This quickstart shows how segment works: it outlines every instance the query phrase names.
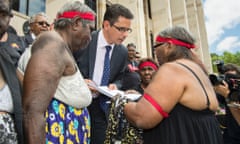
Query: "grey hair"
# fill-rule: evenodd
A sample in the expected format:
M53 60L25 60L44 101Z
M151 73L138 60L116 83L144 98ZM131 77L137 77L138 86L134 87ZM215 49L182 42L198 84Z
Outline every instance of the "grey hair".
M173 27L171 27L164 30L159 33L159 36L167 38L173 38L181 41L186 43L194 45L195 41L195 39L189 31L183 27L177 26ZM187 48L183 46L176 45L176 49L168 56L168 60L171 61L175 60L179 58L184 58L193 59L192 54L192 52Z
M81 2L77 0L72 0L74 1L70 1L65 4L57 13L57 18L58 18L58 16L63 14L64 12L71 11L72 11L89 12L95 15L96 15L94 11L86 5ZM57 29L62 28L67 26L71 23L71 19L65 18L59 18L61 19L55 19L57 20L54 23L54 27ZM90 23L91 22L87 20L82 20L86 22L86 21Z
M42 16L46 18L47 20L48 18L48 16L43 12L39 12L39 13L32 15L29 20L29 24L34 23L35 22L37 17L40 16Z
M162 37L170 37L172 38L177 39L186 43L193 44L195 43L195 39L190 32L185 29L184 27L177 26L170 28L166 29L158 34Z
M93 10L88 7L88 6L77 0L72 0L74 1L71 1L67 3L58 11L57 15L60 15L67 11L77 11L86 12L90 12L94 14L95 14Z
M195 41L196 41L195 39L189 31L183 27L178 26L174 26L176 27L173 27L166 29L159 33L159 36L164 37L173 38L181 41L186 43L194 45ZM197 55L196 55L189 49L183 46L176 45L175 49L168 55L166 60L167 62L174 61L177 59L183 58L188 59L197 63L203 70L207 75L207 71L204 65L200 59L199 59Z

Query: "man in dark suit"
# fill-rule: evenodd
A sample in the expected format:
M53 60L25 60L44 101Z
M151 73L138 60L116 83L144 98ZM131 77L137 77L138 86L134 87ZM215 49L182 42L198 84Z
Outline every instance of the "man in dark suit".
M91 82L92 81L98 85L105 85L112 89L121 89L122 86L121 81L124 72L127 59L128 55L126 47L121 44L126 38L131 31L131 21L133 18L133 14L125 7L119 4L114 4L107 8L105 13L101 31L100 30L92 33L92 39L89 45L84 51L80 52L80 56L76 57L80 71L81 71L87 82ZM103 144L105 139L105 133L107 125L108 113L108 106L110 99L103 95L97 94L93 88L92 91L94 99L92 103L88 108L90 113L91 119L91 144ZM106 83L103 84L103 77L105 77L107 72L105 72L106 65L105 62L105 57L108 50L107 50L106 46L110 47L109 60L110 58L110 73Z

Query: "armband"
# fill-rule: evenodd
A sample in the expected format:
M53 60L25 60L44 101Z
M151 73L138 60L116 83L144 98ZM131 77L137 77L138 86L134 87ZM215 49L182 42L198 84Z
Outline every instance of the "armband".
M163 110L159 104L149 95L145 93L144 96L145 99L150 102L155 109L165 118L167 118L169 116L167 112L163 111Z

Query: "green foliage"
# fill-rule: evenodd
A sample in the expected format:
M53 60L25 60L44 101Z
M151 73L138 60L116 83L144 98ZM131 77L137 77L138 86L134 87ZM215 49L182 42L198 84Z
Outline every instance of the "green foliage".
M219 55L215 53L211 53L212 65L214 74L215 73L217 73L217 69L215 64L214 66L214 62L217 60L223 60L225 64L229 63L233 63L240 66L240 52L234 53L235 54L228 52L225 51L222 55Z

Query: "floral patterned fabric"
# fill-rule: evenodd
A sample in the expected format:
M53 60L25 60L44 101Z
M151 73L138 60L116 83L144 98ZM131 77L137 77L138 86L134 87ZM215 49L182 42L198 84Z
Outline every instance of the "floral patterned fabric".
M50 104L45 114L46 120L46 144L89 144L90 142L90 119L89 114L87 108L77 109L73 107L67 105L55 99L53 99Z
M0 144L16 144L18 143L17 138L17 133L15 131L14 123L13 119L11 115L6 113L7 114L0 114Z

